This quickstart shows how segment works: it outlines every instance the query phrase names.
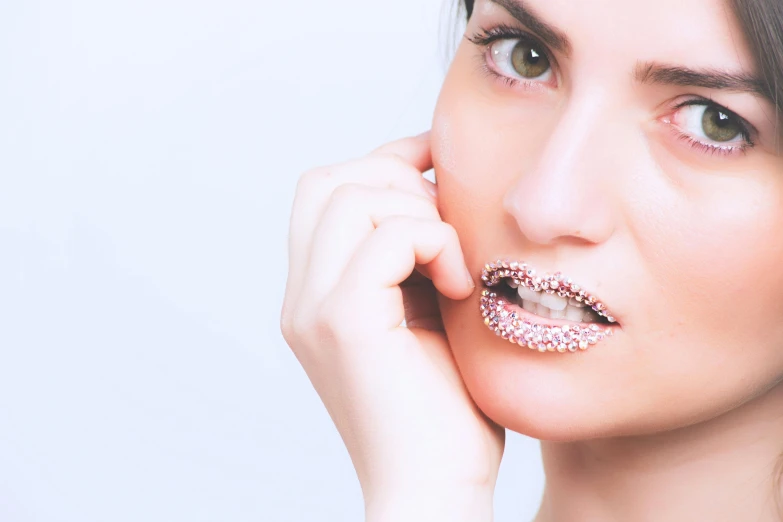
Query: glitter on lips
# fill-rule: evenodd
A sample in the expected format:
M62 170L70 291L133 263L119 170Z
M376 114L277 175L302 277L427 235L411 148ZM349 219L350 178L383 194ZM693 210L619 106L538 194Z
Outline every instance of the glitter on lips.
M499 336L513 343L541 352L557 352L562 353L584 351L613 334L612 328L603 328L597 324L578 323L554 325L548 324L545 318L535 322L527 318L521 319L514 305L490 290L484 289L480 302L480 308L485 325ZM559 272L553 275L537 276L534 270L524 263L498 260L485 266L481 279L487 288L500 284L503 279L511 280L516 286L558 295L563 298L573 299L588 306L610 323L616 323L615 319L607 313L606 307L593 296L583 290L569 279L565 279Z

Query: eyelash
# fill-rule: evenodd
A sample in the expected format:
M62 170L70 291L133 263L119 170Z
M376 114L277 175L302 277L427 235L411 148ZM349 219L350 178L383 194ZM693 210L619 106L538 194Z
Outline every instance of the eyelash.
M669 124L678 139L686 143L692 148L705 154L727 156L738 154L747 154L748 150L756 145L751 138L750 125L744 119L723 106L716 103L712 99L700 97L681 102L674 107L675 111L687 106L703 106L716 109L729 115L737 121L741 129L741 135L744 141L743 145L733 146L721 146L705 143L680 130L673 124ZM466 39L475 45L482 48L486 51L491 44L500 40L515 39L535 45L544 52L550 64L554 67L555 62L550 52L539 40L529 33L516 27L505 24L501 24L490 28L483 28ZM539 82L519 80L499 73L489 65L488 56L485 51L480 57L480 63L481 71L495 80L503 83L509 87L516 87L522 85L526 87L537 87Z
M741 129L740 134L744 142L740 145L726 146L714 145L702 142L681 131L674 125L670 124L677 138L682 141L688 144L693 148L706 154L728 156L736 154L747 154L748 150L756 145L752 140L750 126L746 120L720 104L715 103L712 99L700 97L690 99L677 104L673 109L676 111L684 107L691 106L703 106L719 110L735 120Z
M552 56L541 42L531 34L516 27L504 24L500 24L491 28L485 29L481 29L466 39L477 46L487 49L488 46L497 41L509 39L516 39L530 44L534 44L544 52L551 65L554 66L554 61ZM480 58L481 62L480 66L482 71L495 80L503 83L509 87L516 87L520 85L527 87L533 87L538 85L538 82L521 80L517 78L513 78L499 73L490 66L485 52Z

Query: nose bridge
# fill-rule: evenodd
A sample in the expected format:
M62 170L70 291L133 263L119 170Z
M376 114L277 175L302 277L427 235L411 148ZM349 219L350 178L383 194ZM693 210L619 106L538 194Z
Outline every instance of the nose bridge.
M573 96L557 118L534 166L530 171L521 173L516 183L506 195L505 206L515 219L522 233L532 241L546 245L560 238L569 237L595 243L605 240L613 230L609 208L602 190L607 180L601 158L606 156L604 148L612 146L612 138L606 134L607 93L589 92L577 97Z

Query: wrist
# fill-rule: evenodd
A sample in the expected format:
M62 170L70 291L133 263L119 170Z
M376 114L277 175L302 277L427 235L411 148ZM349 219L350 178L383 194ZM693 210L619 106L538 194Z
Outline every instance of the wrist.
M493 492L484 488L472 487L417 487L413 485L402 490L386 491L380 494L365 495L365 522L491 522L493 518Z

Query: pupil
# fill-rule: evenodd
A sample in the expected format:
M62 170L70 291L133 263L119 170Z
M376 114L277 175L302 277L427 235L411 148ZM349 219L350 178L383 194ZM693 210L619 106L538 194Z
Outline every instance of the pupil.
M531 44L526 42L519 42L513 50L511 58L513 67L517 73L526 78L535 78L545 73L549 68L549 62L547 57Z
M708 107L704 112L702 120L703 129L707 137L718 142L724 142L732 140L741 134L742 130L739 124L730 116L716 107Z
M529 61L533 63L531 64L536 64L541 56L533 49L530 49L530 56Z

